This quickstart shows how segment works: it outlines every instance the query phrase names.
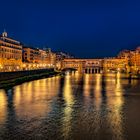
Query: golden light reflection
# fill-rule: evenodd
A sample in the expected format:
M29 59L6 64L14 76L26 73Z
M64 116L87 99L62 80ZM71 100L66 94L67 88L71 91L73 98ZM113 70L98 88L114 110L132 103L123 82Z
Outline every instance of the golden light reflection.
M123 88L122 90L121 78L121 75L118 71L116 78L116 83L115 94L118 96L122 97L123 91L122 93Z
M112 90L114 90L114 95L113 95L109 98L107 98L107 105L110 111L108 113L108 119L107 119L110 125L110 127L113 133L114 133L113 135L113 139L117 139L119 140L123 139L123 124L122 107L124 102L123 97L123 92L121 82L120 76L121 77L120 73L117 73L116 78L116 84L115 82L113 86L112 84ZM109 94L109 92L107 89L107 94ZM115 89L114 87L115 85Z
M69 75L66 75L65 78L64 89L63 94L64 92L64 98L66 105L65 109L64 110L64 115L63 122L64 126L63 127L64 139L67 139L69 135L69 133L71 129L72 113L73 109L72 109L74 102L74 98L72 94L72 87L70 79L71 79Z
M94 97L97 99L94 100L96 108L97 108L97 111L100 107L102 94L102 75L100 74L96 74L98 75L95 75L94 79L95 77L95 85L93 89L94 95Z
M3 124L5 122L7 114L7 98L4 90L0 90L0 124Z
M81 75L77 70L74 75L75 81L78 82Z
M109 96L107 97L112 96L113 93L111 92L114 91L115 87L116 80L114 75L114 78L113 76L111 77L107 77L103 80L105 80L104 83L106 84L105 89L107 92L106 96Z
M102 78L101 74L97 74L95 77L95 86L94 91L95 95L94 93L95 97L101 97L101 91L102 87L101 82L102 82Z
M14 90L15 91L14 96L14 101L15 105L16 113L19 118L25 118L23 117L32 118L38 116L45 116L50 111L51 107L51 102L53 101L53 97L55 97L59 89L60 79L59 77L55 78L53 77L51 78L38 80L23 84L19 86L16 86Z
M90 85L90 78L91 78L89 74L85 74L84 77L84 85L83 89L84 87L83 91L84 89L84 94L85 98L89 99L87 98L89 98L91 86Z

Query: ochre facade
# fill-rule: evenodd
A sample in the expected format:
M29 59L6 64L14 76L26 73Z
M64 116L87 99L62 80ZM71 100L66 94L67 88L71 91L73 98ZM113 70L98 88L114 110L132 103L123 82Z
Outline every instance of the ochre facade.
M21 45L21 43L20 42L15 40L8 37L6 32L3 32L1 36L0 37L0 72L5 71L3 72L9 71L28 70L35 69L50 68L63 69L72 68L77 70L82 73L88 73L93 74L91 73L116 72L133 73L137 74L140 73L140 47L138 47L134 50L124 50L119 53L117 57L110 58L96 59L80 59L69 57L70 56L63 53L53 53L50 48L49 50L44 49L34 48L27 46Z
M0 71L14 71L21 70L22 68L22 46L19 41L17 41L7 37L7 33L5 31L0 37Z
M126 72L127 70L127 61L125 59L113 58L108 58L104 59L64 59L62 63L62 69L72 68L76 69L80 72L84 73L88 73L92 74L95 73L112 72L119 71L124 72L122 71Z

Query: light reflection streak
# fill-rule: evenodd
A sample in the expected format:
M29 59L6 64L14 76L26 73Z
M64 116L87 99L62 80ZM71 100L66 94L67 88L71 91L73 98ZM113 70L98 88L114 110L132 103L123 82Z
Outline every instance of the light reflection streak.
M74 75L75 81L78 82L81 75L77 70Z
M73 107L72 109L74 102L74 98L72 94L72 89L71 80L70 82L71 78L70 75L66 75L65 77L64 90L63 89L64 98L66 105L64 109L64 113L63 124L63 129L64 139L66 139L70 136L69 135L71 128L72 115Z
M121 77L120 73L117 73L116 78L116 84L115 82L113 87L112 85L112 91L114 88L114 95L111 95L110 98L107 98L107 109L108 107L110 111L108 113L108 120L107 118L109 125L110 123L110 127L113 133L113 139L123 140L124 139L123 132L123 124L122 107L124 103L123 96L123 92L121 82L120 76ZM110 91L107 90L107 95L110 94ZM109 82L107 85L108 86L110 86Z
M3 125L6 120L7 112L7 100L6 95L4 90L0 90L0 126L2 123Z
M97 98L93 101L95 102L96 109L99 110L101 102L102 92L102 75L101 74L97 74L96 76L95 74L95 85L93 89L94 93L94 97Z
M38 80L23 84L15 87L14 99L15 109L18 117L21 118L30 118L30 119L34 117L40 116L40 117L45 115L50 111L51 105L50 103L52 102L54 97L55 97L57 93L59 88L59 84L60 78L56 77L58 78L50 78L46 79ZM26 84L26 86L24 85Z
M101 117L100 113L97 112L99 112L101 108L102 94L102 75L101 74L97 74L95 75L94 75L93 79L95 79L95 85L92 86L94 86L93 90L94 94L94 104L95 108L94 111L95 109L97 113L94 113L94 120L93 118L94 122L93 125L94 123L94 133L96 133L97 134L100 128Z
M84 87L83 87L85 99L88 100L89 98L91 86L90 85L90 75L89 74L85 74L84 77Z

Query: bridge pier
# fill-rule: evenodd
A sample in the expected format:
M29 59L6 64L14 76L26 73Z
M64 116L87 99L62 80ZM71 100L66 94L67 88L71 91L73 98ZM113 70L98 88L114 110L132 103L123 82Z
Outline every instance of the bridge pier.
M89 74L97 74L101 73L102 69L100 68L85 68L84 71L84 73Z

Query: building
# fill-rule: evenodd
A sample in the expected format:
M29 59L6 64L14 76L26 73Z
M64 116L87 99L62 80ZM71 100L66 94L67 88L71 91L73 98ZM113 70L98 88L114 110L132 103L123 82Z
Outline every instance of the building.
M123 58L117 58L113 57L115 58L104 58L103 63L103 71L106 72L117 72L118 71L123 72L127 72L128 67L127 69L128 63L127 59Z
M23 47L23 62L28 63L34 63L35 61L35 55L34 57L35 53L35 49L30 47L24 46Z
M23 68L24 70L29 69L37 69L39 66L39 64L41 60L41 56L39 50L39 49L31 47L25 46L23 46Z
M117 56L117 57L110 58L96 59L82 59L74 58L73 56L66 53L60 52L55 52L57 53L52 52L50 48L46 49L41 49L23 45L22 46L20 42L8 37L7 32L4 31L0 37L0 70L1 72L25 70L39 69L46 68L53 68L62 69L73 68L83 73L93 73L114 72L118 72L118 71L122 72L131 73L136 73L134 74L140 73L140 47L138 47L134 50L124 50L120 52Z
M61 61L65 59L73 58L75 57L67 53L61 52L57 52L55 53L56 55L56 61Z
M135 51L135 61L138 72L140 72L140 47L137 47Z
M65 59L70 59L71 57L71 59L75 57L67 53L61 52L55 52L56 56L56 67L57 69L61 69L62 65L62 61Z
M47 49L46 50L46 55L47 53L46 59L46 63L48 67L54 67L52 68L56 67L56 54L52 52L50 48L49 48Z
M56 56L49 48L48 50L44 49L45 50L36 48L24 46L23 49L23 57L24 69L33 69L48 68L55 67L56 57Z
M124 59L129 62L127 64L126 68L127 66L127 71L133 73L140 73L140 47L138 47L134 50L124 50L119 53L118 58L123 59Z
M64 59L62 62L62 69L65 69L72 68L77 70L81 73L91 73L89 74L98 73L102 73L103 71L103 60L101 59Z
M8 36L7 32L4 31L0 37L0 71L13 71L22 70L22 46L20 42L8 37Z
M135 74L140 73L140 47L137 47L135 50L131 51L130 56L130 66L131 72L135 73L137 73Z

